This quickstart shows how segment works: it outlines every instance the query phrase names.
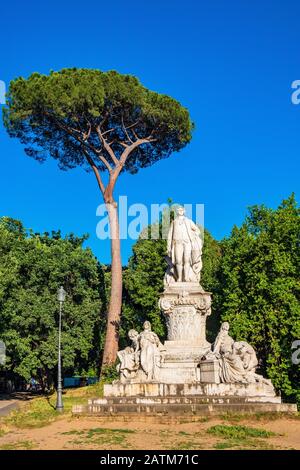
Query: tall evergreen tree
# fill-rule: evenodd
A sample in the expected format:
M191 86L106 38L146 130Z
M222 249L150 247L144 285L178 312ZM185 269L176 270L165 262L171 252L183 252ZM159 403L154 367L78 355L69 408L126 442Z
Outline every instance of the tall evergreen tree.
M122 272L117 204L114 198L115 185L120 173L127 171L134 174L141 168L147 167L181 149L190 141L193 127L188 111L175 100L167 96L150 91L141 85L137 78L129 75L122 75L114 71L102 72L98 70L80 69L72 68L50 73L50 75L32 74L28 79L18 78L10 83L7 102L7 106L4 110L4 123L10 136L17 138L26 145L25 151L30 156L41 162L49 155L57 160L63 170L81 166L93 172L107 208L111 232L111 252L112 256L111 273L111 293L107 319L107 328L103 358L103 365L111 364L115 362L117 352L122 298ZM108 177L106 182L100 173L105 171Z

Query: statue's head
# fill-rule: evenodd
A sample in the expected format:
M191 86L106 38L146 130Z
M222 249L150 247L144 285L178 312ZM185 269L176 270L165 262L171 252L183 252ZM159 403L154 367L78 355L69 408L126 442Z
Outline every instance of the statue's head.
M144 330L152 331L151 330L151 323L149 321L145 321L143 325Z
M185 208L183 206L179 206L176 210L177 215L179 216L183 216L185 213Z
M131 340L132 340L138 337L138 332L136 330L132 329L130 331L129 329L128 336Z
M221 330L223 331L227 331L228 333L229 329L229 323L227 322L223 322L221 326Z
M241 341L238 341L234 343L234 350L239 354L243 354L245 351L245 343Z

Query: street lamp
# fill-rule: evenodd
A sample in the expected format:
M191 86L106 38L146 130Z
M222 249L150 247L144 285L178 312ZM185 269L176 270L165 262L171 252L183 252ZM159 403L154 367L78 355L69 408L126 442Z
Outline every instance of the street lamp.
M57 301L58 299L60 305L59 314L59 324L58 347L58 373L57 390L57 394L56 409L58 412L62 412L64 408L63 404L62 393L62 387L61 364L61 331L62 313L63 301L64 303L66 297L66 293L63 287L62 286L58 289L57 294Z

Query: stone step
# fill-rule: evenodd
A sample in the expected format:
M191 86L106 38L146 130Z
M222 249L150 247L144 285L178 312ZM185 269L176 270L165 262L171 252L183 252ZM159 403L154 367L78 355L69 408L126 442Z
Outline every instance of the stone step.
M72 410L73 415L90 415L99 416L112 415L119 416L134 415L157 416L163 415L178 416L214 415L218 415L226 413L251 413L270 412L293 413L297 412L297 407L295 404L277 403L247 403L220 403L200 404L172 403L164 404L152 404L144 405L136 403L121 403L105 404L75 405Z
M210 396L200 395L198 396L181 396L147 397L143 396L139 397L135 397L131 396L127 397L116 397L94 398L88 400L88 405L127 405L131 404L140 405L156 405L197 404L234 404L258 402L275 403L281 403L280 397L261 397L223 396Z

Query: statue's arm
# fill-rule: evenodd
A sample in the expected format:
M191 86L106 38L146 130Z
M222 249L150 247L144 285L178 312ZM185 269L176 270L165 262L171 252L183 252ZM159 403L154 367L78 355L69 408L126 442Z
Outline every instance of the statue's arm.
M140 346L139 337L137 341L136 341L134 350L136 354L140 349Z
M203 245L203 241L201 236L201 232L198 226L191 220L190 221L190 226L191 230L195 233L193 233L192 237L194 241L197 240L198 247L201 253L202 251Z
M170 226L169 233L168 231L167 247L167 251L169 256L171 257L172 244L173 232L173 221Z
M199 228L191 219L191 229L194 231L200 236L201 233Z
M213 345L213 353L218 354L220 349L222 337L221 333L219 332Z

